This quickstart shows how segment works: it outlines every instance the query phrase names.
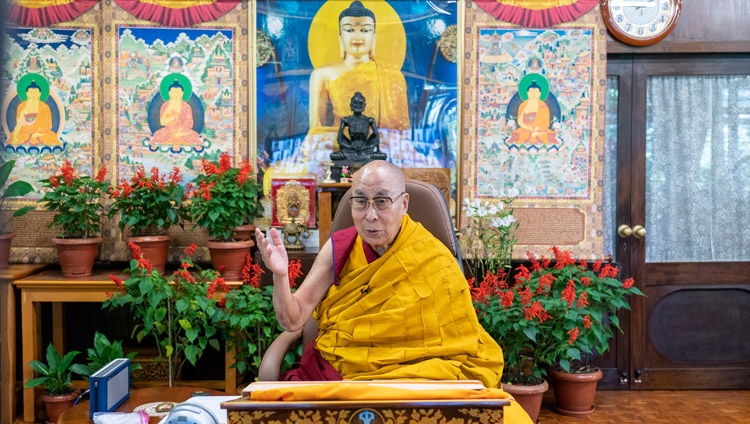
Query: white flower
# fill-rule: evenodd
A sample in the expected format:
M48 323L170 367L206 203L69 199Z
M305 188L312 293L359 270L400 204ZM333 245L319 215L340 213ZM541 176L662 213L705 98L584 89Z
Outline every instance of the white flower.
M508 227L517 220L512 216L514 215L508 215L504 217L499 217L492 219L491 224L496 227Z

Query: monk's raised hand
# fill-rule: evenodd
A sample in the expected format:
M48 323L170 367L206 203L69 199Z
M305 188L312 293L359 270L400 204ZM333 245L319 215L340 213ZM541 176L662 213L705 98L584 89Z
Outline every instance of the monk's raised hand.
M263 260L266 266L273 274L284 275L288 275L288 256L279 232L274 228L270 229L269 233L270 239L266 237L260 229L256 228L256 240Z

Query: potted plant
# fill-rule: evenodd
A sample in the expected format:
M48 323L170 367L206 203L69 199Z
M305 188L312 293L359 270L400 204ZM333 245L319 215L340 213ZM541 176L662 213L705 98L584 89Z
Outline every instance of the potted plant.
M150 260L154 268L163 273L166 266L170 237L166 233L173 224L183 227L183 221L189 218L188 210L184 202L186 198L185 190L180 184L183 178L179 168L175 167L168 176L160 173L158 168L153 167L149 176L143 167L139 165L129 181L124 179L117 187L111 187L109 192L113 201L108 214L110 218L120 215L118 225L121 231L129 230L131 236L126 239L141 246L143 256Z
M33 187L29 183L18 180L11 183L6 187L6 184L10 178L10 174L15 164L15 160L11 160L0 165L0 196L0 212L2 212L5 201L7 198L23 196L34 191ZM0 215L0 269L5 269L9 266L10 248L12 240L15 236L9 229L9 225L12 217L17 217L25 214L31 210L33 210L33 206L25 206L13 212L10 218L5 220L4 215Z
M271 344L283 331L277 321L272 301L273 291L273 285L260 286L260 277L263 272L259 265L253 262L251 256L247 253L242 272L243 284L239 287L228 292L220 302L220 306L223 310L222 325L223 336L227 342L228 349L233 350L234 360L233 366L240 374L255 369L255 377L264 354ZM291 260L289 264L289 285L295 288L297 279L302 275L300 260ZM289 353L284 359L284 366L291 367L299 356L294 353Z
M99 236L104 208L100 200L110 185L105 180L107 171L104 165L100 168L95 178L88 176L78 176L67 159L61 169L61 173L41 181L46 191L40 201L48 211L55 213L49 227L60 227L61 236L51 239L57 248L63 276L68 278L90 277L97 254L98 247L103 239Z
M480 324L503 349L504 369L501 379L503 389L512 394L535 423L541 407L543 395L548 388L543 364L538 356L540 352L529 335L535 334L540 321L536 318L527 314L527 308L518 301L513 301L514 293L509 284L509 270L511 266L511 255L518 223L513 216L513 211L510 207L517 192L498 195L499 202L494 204L479 200L464 200L463 205L469 224L461 235L462 252L468 257L466 261L471 276L468 281L471 288L472 298Z
M569 415L584 415L593 411L593 402L597 382L602 376L601 371L587 364L590 357L607 351L615 329L622 331L617 314L621 309L630 309L629 295L644 295L634 284L633 278L628 278L623 282L617 279L618 268L599 260L589 266L586 260L577 261L572 252L553 247L554 261L543 257L539 259L529 253L530 269L521 264L516 270L514 287L503 294L527 308L525 313L538 321L534 328L527 328L523 331L535 346L535 358L549 366L553 389L555 393L557 412ZM573 379L588 383L587 398L570 402L571 397L562 391L564 382Z
M232 167L232 161L229 153L222 153L218 162L212 162L202 158L203 173L194 180L195 188L191 197L190 211L195 226L206 228L209 237L208 246L214 267L221 268L222 274L228 281L240 281L245 255L254 244L251 240L241 240L233 235L235 228L246 223L252 223L255 217L262 215L263 209L260 199L261 187L255 179L252 167L246 159L237 167Z
M129 369L131 373L141 369L141 364L135 363L134 359L137 353L133 351L125 355L121 341L117 341L111 342L104 334L97 331L94 336L94 344L92 348L87 349L88 361L87 365L79 364L74 364L70 367L73 372L81 375L87 378L100 369L115 359L126 358L130 360Z
M180 374L185 358L194 366L209 346L219 350L219 326L222 315L217 305L217 300L214 294L219 289L227 291L225 280L214 270L202 270L193 263L191 257L196 249L196 245L191 245L184 251L186 255L177 271L167 276L154 270L150 261L142 256L140 247L133 243L128 243L133 256L126 271L130 276L125 282L115 275L110 275L110 279L116 284L119 290L110 295L102 305L104 310L126 306L136 322L133 332L138 342L149 336L155 340L158 353L157 361L166 363L168 368L169 384L171 388Z
M73 371L73 359L81 352L71 351L61 356L50 342L46 351L46 364L37 360L30 361L29 366L40 376L25 383L24 388L42 387L46 390L43 398L48 422L57 422L58 417L66 410L72 407L79 395L72 385L71 378Z

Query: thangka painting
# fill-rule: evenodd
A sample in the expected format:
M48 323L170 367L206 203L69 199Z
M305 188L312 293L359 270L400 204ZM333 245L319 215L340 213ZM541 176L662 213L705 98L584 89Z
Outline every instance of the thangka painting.
M513 196L514 217L519 221L514 257L521 258L527 250L549 257L551 245L572 249L580 257L600 257L603 253L603 223L602 202L604 123L604 103L606 42L597 7L574 22L543 29L523 28L498 21L474 5L466 8L466 22L464 78L471 82L464 91L465 111L462 174L465 199L498 203L501 197ZM468 220L464 216L461 224L466 227Z
M456 1L424 1L410 0L388 1L315 0L303 1L270 0L257 3L257 42L256 73L257 143L260 166L264 173L264 188L268 193L271 179L278 176L310 175L323 180L323 165L338 148L337 139L342 117L352 115L352 97L359 91L365 98L364 115L373 118L379 134L379 147L391 163L408 168L441 167L455 169L457 154L457 9Z
M3 35L2 70L0 81L4 95L2 100L0 140L1 156L3 160L17 160L12 177L31 182L44 179L57 172L64 161L69 160L80 174L91 175L95 158L93 139L97 119L93 107L95 94L92 85L92 28L6 28ZM33 193L29 197L41 197L41 193Z
M117 139L118 181L130 177L137 165L149 170L155 166L164 171L178 166L188 182L201 172L200 161L202 157L217 158L223 152L235 152L235 58L234 33L232 29L184 28L179 29L129 26L117 26L117 62L116 71L118 112Z

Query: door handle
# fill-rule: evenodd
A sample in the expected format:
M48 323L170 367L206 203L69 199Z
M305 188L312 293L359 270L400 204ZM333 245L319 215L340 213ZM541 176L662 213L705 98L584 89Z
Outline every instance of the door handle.
M643 238L646 236L647 232L646 228L640 225L637 225L632 228L634 238Z
M632 234L633 236L633 229L629 226L627 224L623 224L619 226L617 231L619 236L622 238L626 238L631 236Z

